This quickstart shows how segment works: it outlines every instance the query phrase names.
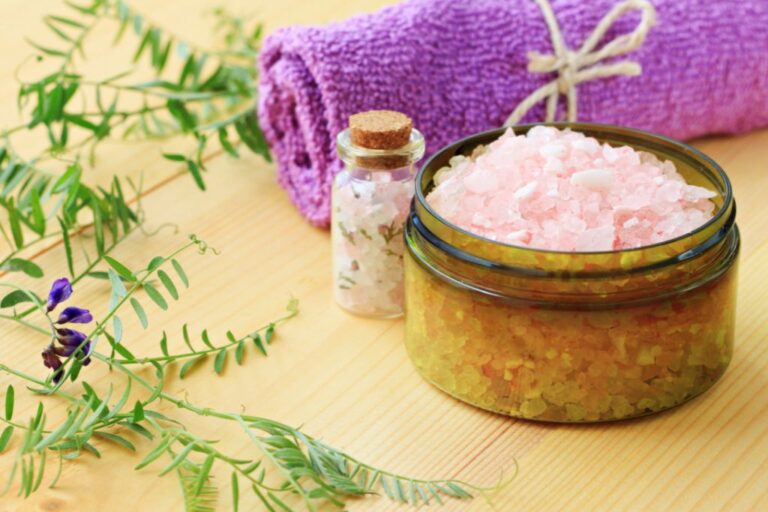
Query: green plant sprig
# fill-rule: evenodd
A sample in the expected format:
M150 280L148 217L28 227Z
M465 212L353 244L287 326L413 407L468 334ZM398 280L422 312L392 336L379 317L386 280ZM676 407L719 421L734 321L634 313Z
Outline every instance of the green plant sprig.
M249 482L254 495L267 507L282 507L286 500L279 495L297 495L305 504L308 510L316 510L319 503L331 503L341 508L347 499L381 491L391 499L414 505L428 503L432 500L439 503L445 498L468 499L475 488L467 484L452 480L418 480L372 467L305 434L300 430L266 418L200 407L188 401L171 395L163 390L163 366L151 361L158 374L158 383L154 385L122 363L104 354L93 352L94 358L122 372L130 382L136 382L151 393L150 397L126 409L129 388L115 404L109 404L111 394L101 398L86 382L82 384L86 392L81 399L71 396L45 382L0 364L0 370L42 387L47 387L50 394L64 397L72 403L65 423L54 429L44 429L44 414L39 412L26 429L27 433L17 456L21 477L20 492L27 494L39 487L45 463L44 448L56 451L65 460L79 457L84 451L99 457L100 451L89 441L94 435L101 440L116 443L134 452L136 446L122 435L107 430L113 427L126 427L150 440L157 439L156 443L137 466L137 470L146 467L164 454L171 454L171 462L160 471L162 475L176 470L187 503L206 502L219 493L209 476L214 464L224 464L230 468L233 482L242 478ZM149 408L156 400L162 400L201 416L237 422L264 458L258 459L232 457L215 448L213 444L180 427L175 420ZM268 484L269 466L287 480L278 486ZM33 475L29 470L37 459L39 473ZM234 507L239 499L239 494L233 494ZM190 483L190 474L195 475L195 486ZM16 423L9 428L21 428L21 424ZM13 409L13 402L5 411ZM180 449L171 449L177 443Z
M71 364L58 384L36 378L2 364L0 370L34 384L33 391L66 399L70 404L65 420L56 427L48 427L42 406L26 426L13 420L14 394L11 385L6 392L6 411L1 450L8 444L15 430L25 431L10 477L20 473L20 493L26 496L38 488L44 476L47 451L55 451L61 462L79 457L84 451L100 457L100 451L91 441L94 437L136 451L135 443L114 429L124 427L157 443L137 466L139 470L165 454L171 454L172 460L159 474L176 473L188 504L206 503L219 493L209 477L214 463L226 465L230 469L233 489L238 488L241 477L249 483L254 494L266 507L284 508L286 496L297 495L309 510L315 510L318 503L328 503L342 507L346 499L373 493L380 489L391 499L414 504L440 501L442 497L469 498L471 486L452 480L417 480L366 465L295 428L267 418L197 406L188 400L173 396L164 389L166 369L174 360L190 357L187 353L161 360L135 357L120 340L115 330L110 334L106 327L115 319L121 306L130 302L143 326L149 325L142 308L137 308L134 296L141 288L151 300L168 308L165 298L148 284L150 277L160 275L165 264L173 266L181 283L188 285L188 277L176 257L193 246L202 254L211 249L194 235L189 242L167 256L153 258L146 268L134 272L113 257L104 257L112 288L109 309L88 336L87 341L104 334L110 342L112 353L106 354L93 350L89 356L126 375L127 384L119 399L112 403L112 388L102 397L85 380L81 383L85 392L81 398L62 392L63 383L76 380L80 370L79 360L69 357L61 367ZM262 458L241 458L228 455L152 407L158 401L164 401L198 415L238 423ZM287 314L237 342L214 348L220 353L258 336L271 341L276 325L298 314L297 303L292 299L287 308ZM157 379L155 385L130 368L133 364L154 367ZM128 404L132 383L137 383L150 393L149 398ZM166 273L159 279L169 296L179 298L176 286ZM42 303L32 291L10 285L23 293L47 316ZM51 336L47 329L29 324L24 319L10 318L46 336ZM285 481L277 486L266 483L271 468ZM135 284L126 290L122 278ZM233 503L237 505L239 494L233 493Z
M115 367L152 392L152 397L143 403L138 414L138 405L130 413L118 413L110 424L98 424L96 431L115 425L123 426L129 421L135 432L143 425L142 435L149 439L157 438L157 443L135 467L142 469L158 459L176 443L183 448L177 452L173 451L172 461L159 472L164 475L188 462L197 468L199 481L206 484L198 490L210 494L213 488L208 476L215 462L229 466L233 479L244 478L250 483L255 496L267 507L280 507L284 501L279 495L297 495L309 510L316 510L319 503L330 503L342 509L347 499L382 492L392 500L415 505L443 502L444 498L467 499L484 490L456 480L427 480L415 479L370 466L305 434L300 430L270 419L200 407L162 391L158 395L156 387L124 366L113 362ZM260 460L229 456L207 441L178 426L171 418L148 409L148 405L159 398L178 407L203 416L237 422L264 458ZM93 435L119 444L133 451L135 447L129 440L116 434L75 430L68 436L48 436L55 450L69 450L66 460L80 456L83 450L98 456L100 452L88 441ZM68 425L83 424L85 404L93 411L96 405L101 410L121 410L116 406L100 406L106 402L92 392L81 399L69 397L79 415L69 413ZM269 471L267 464L287 480L276 486L265 483ZM204 462L192 462L193 453L202 454ZM95 358L109 363L109 357L94 353ZM193 493L184 499L193 501L200 496ZM34 487L27 481L22 483L22 489ZM45 384L32 377L32 382L38 385ZM33 448L29 443L24 456ZM8 371L7 367L0 365L0 371ZM233 497L235 507L240 497ZM27 375L11 372L26 379ZM160 422L167 422L170 426L163 427ZM34 439L43 439L42 434Z
M96 147L109 138L144 140L180 136L191 138L195 147L189 154L169 153L164 155L168 160L182 163L200 188L204 189L205 154L210 141L216 139L226 152L237 157L240 144L269 160L269 151L255 116L256 100L254 61L261 33L260 28L248 32L241 20L221 10L216 13L224 44L223 51L206 51L165 32L121 0L92 0L86 5L68 3L70 11L66 16L47 16L43 21L61 43L54 46L31 43L41 58L57 61L55 71L33 81L22 81L18 93L19 108L29 113L30 121L0 132L0 207L6 211L8 229L0 223L0 233L11 248L11 254L4 257L0 271L25 271L34 277L41 277L41 270L18 255L40 241L58 238L63 241L80 229L77 218L88 209L99 237L115 222L135 222L139 212L129 206L122 193L121 182L116 179L108 191L86 185L83 181L83 150L93 166ZM133 68L97 81L78 74L76 56L85 57L86 40L99 23L112 23L116 29L115 44L119 43L126 32L134 34L137 44L133 59L135 66L146 60L155 77L142 83L123 83ZM44 128L50 144L40 156L26 160L13 149L9 136L24 130ZM60 175L46 164L67 154L74 154L65 173ZM175 58L180 59L181 69L174 78L166 78L166 65ZM141 108L124 108L122 96L140 97ZM48 229L56 216L61 231ZM88 99L94 97L96 108L88 108ZM73 100L82 97L81 106Z
M170 354L168 347L168 337L165 330L159 344L163 356L136 358L117 358L114 362L125 365L167 364L188 360L180 371L180 379L186 377L189 371L206 357L215 354L214 361L214 370L217 375L222 375L229 353L234 351L237 364L242 365L248 341L252 343L261 355L267 356L267 347L272 344L276 326L298 315L298 303L297 299L291 299L286 308L287 314L261 327L242 337L236 337L231 330L226 333L227 342L219 345L213 344L206 328L200 333L200 341L205 348L196 348L192 342L187 323L182 326L182 338L185 345L189 348L189 352ZM163 283L167 283L169 278L161 273L160 278Z

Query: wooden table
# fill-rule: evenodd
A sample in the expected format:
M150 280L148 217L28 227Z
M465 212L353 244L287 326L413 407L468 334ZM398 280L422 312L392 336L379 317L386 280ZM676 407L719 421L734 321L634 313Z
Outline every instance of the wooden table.
M456 477L479 484L493 484L502 470L520 469L517 478L492 496L493 510L768 510L768 325L765 305L768 301L768 130L746 135L702 140L695 143L724 166L734 182L743 237L736 351L729 371L713 390L679 409L642 420L595 426L548 425L514 420L483 412L453 400L422 381L409 362L402 343L403 322L358 319L341 312L331 301L329 235L304 223L275 181L275 168L252 156L237 161L220 155L209 162L208 192L199 192L188 175L159 157L173 143L106 146L89 180L106 180L114 173L146 176L148 188L143 200L150 229L171 221L179 225L178 236L166 231L152 238L138 233L118 250L115 257L137 266L178 246L191 231L221 251L221 256L183 257L193 286L168 313L148 307L152 325L145 335L135 322L125 325L133 353L155 354L162 329L179 345L181 325L187 321L194 332L207 327L215 337L229 329L244 333L277 317L291 295L301 300L301 315L281 327L268 359L249 351L244 366L230 365L222 378L202 370L182 381L171 380L168 389L204 406L247 411L297 425L366 461L417 477ZM24 502L11 493L0 498L0 511L17 510L181 510L182 504L174 477L158 478L155 466L134 472L137 456L104 443L102 460L86 456L66 466L58 488L42 490ZM338 0L227 1L193 0L162 2L134 2L155 20L183 36L205 44L207 21L196 14L221 3L264 19L268 29L292 23L321 23L392 2L385 0L346 1ZM0 31L4 59L0 67L1 125L16 124L14 68L28 51L23 36L43 33L41 15L62 9L55 0L4 0ZM0 361L43 377L40 337L0 322ZM237 429L174 411L203 437L223 439L223 448L252 455L252 447ZM33 255L49 277L66 274L62 248L54 245ZM88 282L77 289L79 304L105 304L109 288L102 282ZM19 417L30 415L37 400L15 380ZM387 510L398 508L385 500L373 497L349 503L352 510ZM87 369L89 382L103 387L112 377L98 365ZM451 504L450 510L491 510L484 500ZM228 510L228 474L214 472L222 487L221 510ZM93 62L110 53L106 44L89 52ZM52 414L64 412L55 400L45 400ZM0 458L0 476L10 467L10 456ZM255 502L246 497L242 510L258 510ZM44 294L48 281L33 284ZM12 379L1 374L0 390ZM149 443L136 438L140 450L146 450ZM117 60L101 60L101 67Z

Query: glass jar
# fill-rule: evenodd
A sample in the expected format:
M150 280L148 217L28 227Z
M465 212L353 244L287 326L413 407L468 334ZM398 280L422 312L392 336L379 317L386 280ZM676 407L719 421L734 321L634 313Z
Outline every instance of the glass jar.
M343 308L355 314L374 317L394 317L402 315L404 295L403 280L403 228L414 193L414 164L424 155L424 137L416 130L412 129L409 143L401 148L389 150L369 149L353 144L348 129L340 133L337 139L337 151L346 168L334 178L332 193L332 235L333 285L336 302Z
M670 408L703 393L720 378L731 360L734 336L737 262L740 240L735 220L735 205L729 180L717 163L690 146L641 131L604 125L553 123L557 128L569 128L613 145L628 145L672 162L688 182L714 190L717 211L713 218L695 231L663 243L631 250L571 253L533 249L499 243L472 234L444 220L432 210L424 198L432 186L432 176L455 155L469 155L478 145L490 143L502 134L503 130L481 133L442 149L425 164L418 176L416 197L406 228L406 347L414 365L428 381L457 398L490 411L533 420L564 422L595 422L640 416ZM517 134L526 132L532 125L515 127Z

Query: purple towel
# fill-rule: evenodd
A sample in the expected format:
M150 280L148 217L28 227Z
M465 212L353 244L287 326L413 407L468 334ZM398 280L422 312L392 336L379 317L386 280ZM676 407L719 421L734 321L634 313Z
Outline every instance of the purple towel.
M541 11L532 0L413 0L377 12L320 28L295 27L279 30L267 39L261 55L260 121L279 164L279 178L292 200L312 224L326 227L330 219L330 181L341 166L335 156L335 135L345 127L349 114L370 109L393 109L409 114L427 139L429 153L458 138L503 124L516 105L535 89L554 78L549 74L532 74L527 71L527 52L552 53L551 39ZM599 79L578 85L579 120L632 126L683 139L713 133L734 133L768 125L768 0L654 0L658 20L642 47L625 56L642 64L642 76ZM599 21L619 0L550 0L569 49L577 49ZM635 29L640 15L634 11L621 18L606 35L604 42ZM543 121L544 103L530 111L523 121Z

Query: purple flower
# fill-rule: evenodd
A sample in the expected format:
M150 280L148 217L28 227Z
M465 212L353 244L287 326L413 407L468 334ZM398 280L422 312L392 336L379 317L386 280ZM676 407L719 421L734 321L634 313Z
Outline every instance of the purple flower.
M64 366L65 362L61 358L69 358L73 356L84 366L90 363L91 342L85 334L77 330L61 327L53 327L52 334L53 340L42 353L43 364L54 371L52 379L53 383L59 383L65 375ZM50 312L63 302L70 298L73 292L70 281L66 278L61 278L54 282L48 297L46 315L51 321ZM91 322L93 318L89 310L73 306L64 308L55 324L78 323L82 324Z
M68 357L77 352L79 358L83 355L87 355L90 350L90 342L86 342L78 352L79 345L70 345L54 346L53 351L56 355L63 357ZM86 365L90 362L90 358L86 358L89 360L86 363L84 359L84 365Z
M54 371L53 382L58 383L61 379L64 373L61 371L62 363L52 342L41 354L43 359L44 365Z
M61 344L70 347L76 348L80 346L86 339L86 335L79 331L71 329L65 328L57 328L56 331L57 335L56 337Z
M89 310L71 306L64 309L56 322L57 324L74 323L87 323L92 322L93 318L89 311Z
M48 296L47 307L48 312L52 311L58 304L67 300L71 296L73 291L71 284L67 278L60 278L54 282Z

